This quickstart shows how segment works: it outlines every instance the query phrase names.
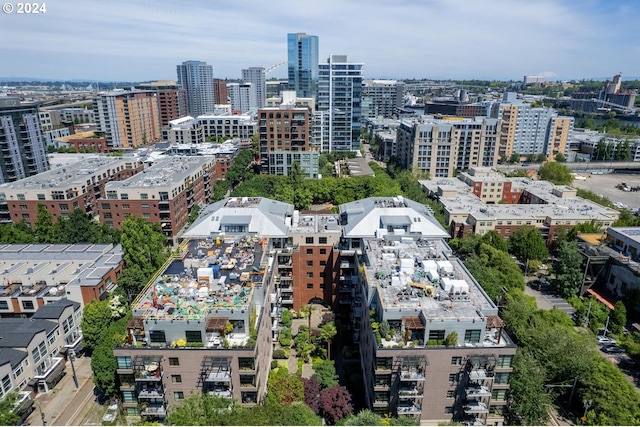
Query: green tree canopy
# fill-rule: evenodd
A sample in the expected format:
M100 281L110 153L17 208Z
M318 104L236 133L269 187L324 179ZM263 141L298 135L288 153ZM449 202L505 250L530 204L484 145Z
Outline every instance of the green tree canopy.
M543 238L539 230L533 227L526 226L518 229L512 234L510 241L510 253L517 257L521 262L525 262L528 260L538 260L542 262L546 261L549 255L547 247Z
M0 402L0 425L5 426L15 425L21 419L13 411L15 403L17 399L17 393L8 393Z
M84 346L86 349L91 350L95 349L103 339L112 319L112 315L108 300L99 301L98 299L84 306L82 321L82 327Z
M556 274L556 278L552 282L554 287L560 295L566 298L577 295L583 280L583 274L582 263L583 259L578 250L575 242L562 241L558 245L558 259L555 270Z
M517 353L514 359L513 366L513 370L510 380L510 387L507 398L508 406L506 420L509 425L547 425L549 417L549 408L551 404L551 399L545 388L545 382L546 375L543 368L539 364L537 360L528 351L524 350Z
M538 175L541 179L549 181L557 185L568 185L572 184L573 180L573 176L570 169L565 165L561 163L555 162L547 162L541 166L538 172Z

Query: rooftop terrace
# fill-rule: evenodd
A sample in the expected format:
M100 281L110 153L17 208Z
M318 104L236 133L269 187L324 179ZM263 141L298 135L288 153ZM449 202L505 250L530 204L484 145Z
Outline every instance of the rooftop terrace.
M172 262L151 286L150 285L134 304L134 316L145 319L180 320L202 320L219 311L247 310L250 305L255 286L262 286L265 270L261 267L264 239L257 237L237 239L233 242L225 242L219 239L198 240L190 242L189 251L185 259Z

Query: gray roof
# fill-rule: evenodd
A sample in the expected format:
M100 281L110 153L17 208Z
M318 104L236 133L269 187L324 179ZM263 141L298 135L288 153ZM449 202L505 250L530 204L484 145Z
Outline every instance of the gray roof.
M27 356L27 352L25 351L15 349L11 348L0 348L0 366L6 363L10 363L11 367L14 368L24 360Z
M0 321L0 348L26 348L37 334L44 331L47 335L59 326L57 322L53 322L49 320L42 319L2 318Z
M52 302L40 307L34 314L31 319L53 319L58 320L64 311L67 307L72 306L74 311L80 308L81 304L77 302L65 299L60 299Z
M344 237L373 237L377 230L386 225L410 225L408 232L420 234L425 237L442 238L448 238L449 234L442 227L435 218L430 208L415 201L399 197L371 197L344 204L339 207L344 225Z

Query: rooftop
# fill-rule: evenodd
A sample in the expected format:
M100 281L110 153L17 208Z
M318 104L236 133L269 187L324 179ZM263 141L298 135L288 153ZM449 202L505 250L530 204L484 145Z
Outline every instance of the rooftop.
M341 228L339 225L339 216L334 214L298 214L294 212L291 233L307 234L324 233L322 232L331 233L341 233Z
M76 187L73 191L78 191L83 186L88 186L87 181L92 176L106 174L109 170L113 171L115 167L131 162L131 160L109 157L96 156L92 157L86 157L79 161L63 166L26 178L10 183L0 184L0 193L4 190L38 190L36 189L63 190L70 189Z
M212 161L214 157L208 156L169 156L171 157L161 158L152 166L124 181L112 181L106 184L106 190L115 191L125 189L145 188L156 187L164 187L176 185L181 185L190 176L199 170L208 162Z
M250 305L255 286L262 286L264 271L262 263L264 241L261 237L255 236L225 241L218 239L197 240L190 242L189 252L185 260L174 260L157 279L134 303L133 315L142 319L171 320L201 320L216 317L219 311L247 310Z

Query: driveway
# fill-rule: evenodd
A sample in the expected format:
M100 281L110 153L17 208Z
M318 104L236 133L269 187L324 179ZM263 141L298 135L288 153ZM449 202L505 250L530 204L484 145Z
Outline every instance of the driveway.
M525 294L532 296L536 299L537 307L541 309L549 310L555 307L565 312L570 317L572 316L575 310L566 300L550 290L544 290L540 291L533 289L527 284L525 288Z

